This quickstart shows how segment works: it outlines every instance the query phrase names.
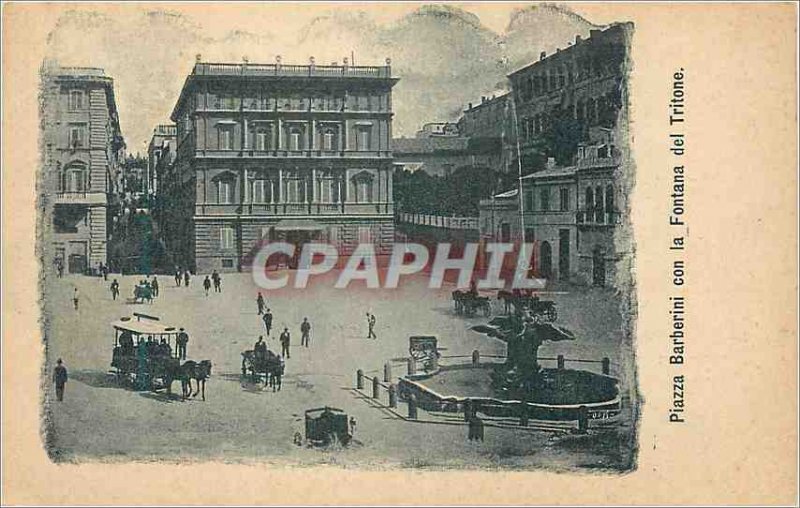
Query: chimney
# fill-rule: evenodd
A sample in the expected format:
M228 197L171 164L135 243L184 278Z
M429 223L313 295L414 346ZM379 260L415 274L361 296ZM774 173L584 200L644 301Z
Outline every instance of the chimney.
M548 157L546 164L546 169L551 169L555 167L556 166L556 162L554 157Z
M547 55L545 51L543 51L540 53L540 57L539 59L540 61L546 58Z
M202 58L200 53L199 53L197 54L196 55L196 62L199 63L200 63Z
M468 103L468 108L470 111L473 107L473 103L469 102L471 103Z
M486 98L485 96L481 96L481 104L482 104L486 102Z
M593 29L591 30L590 31L590 38L596 37L597 36L603 31L599 30Z
M582 40L582 39L581 35L576 35L575 42L575 44L579 44Z
M556 51L556 53L560 53L561 49L559 48L557 48Z

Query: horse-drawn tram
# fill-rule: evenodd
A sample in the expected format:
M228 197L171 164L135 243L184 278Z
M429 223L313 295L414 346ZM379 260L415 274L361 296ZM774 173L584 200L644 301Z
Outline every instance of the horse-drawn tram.
M111 323L114 330L114 345L111 365L119 383L132 383L137 389L148 390L170 387L172 380L177 378L180 370L180 364L176 344L179 331L176 327L163 325L158 317L134 312L134 317L125 317Z

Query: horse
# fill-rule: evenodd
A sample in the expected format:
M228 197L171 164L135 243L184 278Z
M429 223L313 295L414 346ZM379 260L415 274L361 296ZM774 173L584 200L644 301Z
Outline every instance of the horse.
M184 399L191 391L191 380L193 379L197 382L197 387L192 397L196 397L198 393L202 393L202 400L205 401L205 384L207 379L211 374L212 364L210 360L204 360L197 362L190 360L184 363L181 367L181 371L182 375L181 379L184 392Z
M182 394L183 401L190 396L195 397L198 393L202 393L202 398L205 402L205 382L210 375L212 365L210 360L205 360L198 362L190 360L182 364L170 362L168 370L165 374L164 379L167 390L167 394L171 396L171 385L174 380L178 380L181 382ZM195 379L197 383L197 388L194 394L192 394L191 380Z

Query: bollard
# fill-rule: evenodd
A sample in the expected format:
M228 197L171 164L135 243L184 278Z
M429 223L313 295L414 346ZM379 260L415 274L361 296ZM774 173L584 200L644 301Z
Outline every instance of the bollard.
M416 420L417 418L417 400L416 395L412 393L408 399L408 418Z
M414 375L416 370L416 368L415 361L413 357L409 357L407 361L407 370L408 375Z
M477 367L480 363L480 353L477 349L472 352L472 365Z
M392 408L396 408L397 406L397 390L396 385L390 383L388 391L389 395L389 407Z
M578 410L578 433L586 433L588 430L588 408L585 406L580 406Z
M564 370L565 368L565 360L563 355L559 354L557 357L557 366L558 370Z
M356 388L360 390L363 389L364 385L364 381L363 380L364 374L362 369L358 369L356 375Z
M391 364L390 362L386 362L384 366L384 382L391 382L392 377L391 368Z
M374 376L372 379L372 398L375 399L379 399L380 391L379 393L380 388L378 376Z
M605 376L610 374L610 362L609 358L605 357L602 360L602 372Z
M466 399L463 405L464 415L464 419L465 423L470 421L473 414L472 402L471 399Z

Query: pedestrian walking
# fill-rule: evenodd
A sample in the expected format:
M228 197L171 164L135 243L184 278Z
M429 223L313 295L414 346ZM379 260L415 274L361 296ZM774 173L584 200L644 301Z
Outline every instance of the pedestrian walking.
M186 270L183 277L184 279L184 286L187 287L189 286L190 278L190 274L188 270Z
M120 292L118 280L116 279L115 278L110 286L113 301L114 300L116 300Z
M101 274L103 277L104 281L107 281L107 278L109 270L108 266L104 265L106 264L101 263Z
M63 277L64 269L63 259L61 258L57 258L56 263L56 268L58 276L58 278L62 278Z
M287 327L285 327L284 330L280 336L281 351L281 356L290 359L290 333Z
M77 311L79 307L79 292L77 288L78 287L75 287L73 293L72 299L73 301L74 309Z
M221 292L221 277L217 270L214 270L212 274L212 279L215 293L216 292Z
M301 346L309 347L310 339L311 324L309 322L307 317L304 317L303 321L300 326L301 334Z
M266 329L267 336L270 336L272 326L273 318L273 314L271 313L271 309L268 308L264 314L262 318L263 321Z
M68 374L67 370L64 366L61 358L57 359L57 364L54 370L53 377L54 384L55 384L57 400L59 401L63 401L64 392L66 383L68 379Z
M158 297L159 293L159 286L158 281L156 276L154 276L151 285L152 293L154 297Z
M484 441L484 423L482 419L476 415L474 415L469 419L468 426L468 439L471 441Z
M176 266L175 276L174 276L177 288L178 287L180 287L181 283L182 276L180 267Z
M206 276L203 282L203 287L205 292L205 296L208 296L210 288L211 288L211 282L209 278L209 276Z
M178 355L180 359L185 360L186 356L187 345L189 340L189 335L185 332L184 328L180 328L179 333L176 339L176 343L178 348Z
M258 314L261 315L263 314L265 305L265 301L260 291L258 293L256 301L258 309Z
M368 339L377 339L374 329L376 322L376 317L369 312L367 312L368 332Z

